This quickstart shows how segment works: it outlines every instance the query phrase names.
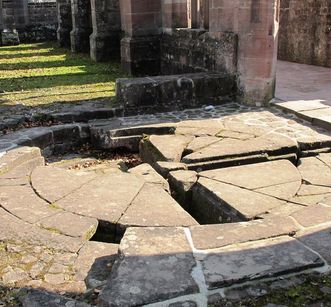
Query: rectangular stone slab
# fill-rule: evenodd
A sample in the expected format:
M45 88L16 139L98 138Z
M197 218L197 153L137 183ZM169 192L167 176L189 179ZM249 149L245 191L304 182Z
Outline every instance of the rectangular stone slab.
M208 254L202 262L203 271L208 288L213 289L228 286L246 281L273 277L294 272L298 272L310 268L319 267L325 264L319 256L308 249L298 241L289 237L285 236L279 238L242 244L226 248L222 248L212 253Z
M120 258L114 268L111 276L106 286L99 297L100 302L100 306L139 306L162 301L176 297L196 293L199 291L198 287L192 277L191 273L196 264L190 247L185 235L183 228L167 228L159 227L151 228L129 228L126 232L120 244Z

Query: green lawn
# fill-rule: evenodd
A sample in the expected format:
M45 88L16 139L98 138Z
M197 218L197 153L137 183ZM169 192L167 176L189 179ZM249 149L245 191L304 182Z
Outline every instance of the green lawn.
M95 63L89 59L88 55L74 54L69 50L57 47L55 43L40 43L38 44L22 44L18 46L8 47L0 47L0 105L11 105L22 104L28 106L45 106L57 102L76 102L91 99L103 99L107 98L111 101L115 94L115 79L124 76L118 62L104 63Z

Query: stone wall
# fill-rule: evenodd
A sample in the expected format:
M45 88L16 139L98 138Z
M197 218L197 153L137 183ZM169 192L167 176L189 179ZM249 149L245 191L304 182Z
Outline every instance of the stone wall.
M57 23L57 18L56 1L51 0L43 1L37 1L29 0L28 5L28 9L29 25L56 25Z
M213 72L226 73L231 76L235 76L237 70L236 65L237 60L236 56L237 52L237 37L234 33L208 32L204 30L192 29L176 29L169 33L164 33L161 42L161 70L163 74L175 74L201 72L205 72L209 71Z
M331 0L281 0L280 22L279 43L279 51L278 55L279 59L289 61L331 67Z

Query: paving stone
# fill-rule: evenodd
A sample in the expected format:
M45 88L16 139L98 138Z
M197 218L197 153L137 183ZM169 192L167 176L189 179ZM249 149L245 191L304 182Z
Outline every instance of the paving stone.
M251 139L255 137L255 135L251 134L246 134L248 133L233 131L226 130L219 132L217 135L217 137L224 138L236 139L241 140L246 140Z
M64 197L83 186L85 184L95 178L95 174L84 172L76 172L65 170L59 168L48 166L38 167L32 172L31 179L32 185L36 192L49 202L53 203Z
M172 196L178 201L185 210L190 210L190 205L192 201L192 189L198 178L195 171L178 170L180 171L176 171L170 172L169 177L169 182L171 189Z
M304 181L314 185L322 185L331 187L331 169L323 162L316 157L308 157L310 158L306 158L300 159L300 163L298 167L298 169L300 172Z
M14 215L27 222L31 223L35 223L44 218L52 216L60 212L58 209L50 207L48 203L36 195L30 186L2 186L0 189L0 205L8 211Z
M112 172L99 177L95 180L91 181L59 201L55 204L64 210L78 214L95 218L112 223L116 223L118 221L141 189L145 182L142 178L134 175L122 172Z
M110 279L99 297L100 306L132 306L141 305L158 302L188 294L198 293L199 289L192 277L191 272L196 264L184 232L183 228L129 228L126 232L120 246L121 256L117 264L114 268Z
M324 258L330 266L331 264L331 248L330 244L331 240L331 224L321 226L303 230L298 232L295 237L304 244L316 252Z
M83 244L83 242L79 239L66 236L42 229L41 228L27 223L15 217L3 209L0 208L0 241L6 241L11 240L15 242L17 241L21 241L35 245L41 246L46 246L53 249L63 251L76 252L80 249Z
M310 206L294 213L291 216L299 223L303 226L306 227L316 226L323 223L331 222L331 207L322 205L321 204L317 204L317 205Z
M202 172L198 175L205 177L251 190L278 185L281 184L295 182L301 184L301 175L293 164L286 160L279 160L270 162L253 164L249 165L233 167ZM295 187L294 194L298 191L297 187Z
M240 244L233 247L226 247L208 254L202 261L203 270L208 289L213 289L238 283L259 279L273 277L294 272L298 272L309 268L318 267L324 265L323 261L317 255L306 248L296 240L292 238L284 236L282 237L260 241Z
M300 179L299 181L285 183L283 184L275 185L268 187L258 189L254 190L254 191L271 196L285 200L288 200L293 199L294 201L294 198L298 192L302 184Z
M41 227L55 231L68 236L81 238L83 240L88 240L92 238L95 233L97 229L98 224L98 220L93 218L86 217L78 215L68 212L62 212L45 218L38 222Z
M290 199L291 202L293 202L307 206L315 205L319 203L326 203L326 199L328 199L331 195L330 193L326 194L309 195L303 196L296 196Z
M140 145L140 153L141 157L144 162L152 163L152 164L158 161L180 162L183 153L185 149L188 144L193 138L192 136L174 135L152 135L147 139L143 140Z
M169 307L196 307L198 306L196 302L192 301L182 301L184 302L179 302L170 304Z
M297 143L289 138L271 133L269 135L243 141L232 139L224 139L200 150L191 154L185 156L181 161L185 163L193 163L211 160L224 159L234 157L240 157L263 153L269 155L275 155L293 153L297 152Z
M23 307L64 307L62 306L69 307L88 307L92 305L86 303L67 298L63 296L49 292L39 290L29 289L22 289L19 293L18 297Z
M316 195L327 194L331 193L331 187L321 186L306 184L302 184L297 194L299 196L307 196Z
M28 277L27 273L23 270L19 268L14 269L11 267L9 267L4 270L4 274L1 277L2 282L5 284L14 284L18 282L22 281L28 278Z
M169 192L170 190L168 182L160 175L156 172L152 166L146 163L145 163L131 169L127 172L137 175L142 176L145 181L152 184L157 184L163 187L164 189L165 190Z
M151 226L159 227L162 226L185 226L196 225L197 223L172 197L161 188L157 186L149 184L145 184L133 201L129 208L124 213L118 223L117 232L124 233L125 228L132 226L136 227ZM158 197L152 198L151 195L154 195Z
M222 139L218 137L208 136L204 136L202 137L197 137L192 140L188 145L185 150L186 155L202 149L221 140Z
M79 252L76 260L73 267L75 271L75 278L78 280L84 280L89 288L94 281L98 281L100 283L104 283L109 277L113 264L117 257L118 251L118 245L114 244L99 242L90 241L86 242Z
M220 248L228 245L253 241L291 234L298 230L298 227L290 217L269 216L262 219L252 221L233 224L207 225L190 227L192 237L195 248L202 250L207 249Z
M156 162L154 168L155 166L156 171L165 178L167 178L169 173L173 171L182 170L186 170L187 168L186 164L178 162L170 162L158 161L160 162Z
M194 217L198 216L199 223L208 224L230 222L236 222L254 219L257 216L267 212L272 209L284 205L285 202L272 197L237 187L232 185L226 184L206 178L201 177L193 188L193 197L192 208L191 210Z

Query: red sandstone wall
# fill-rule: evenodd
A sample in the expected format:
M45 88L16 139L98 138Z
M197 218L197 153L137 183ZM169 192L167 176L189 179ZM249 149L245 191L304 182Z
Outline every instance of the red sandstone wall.
M331 0L281 0L280 26L279 41L279 59L296 62L331 67Z

